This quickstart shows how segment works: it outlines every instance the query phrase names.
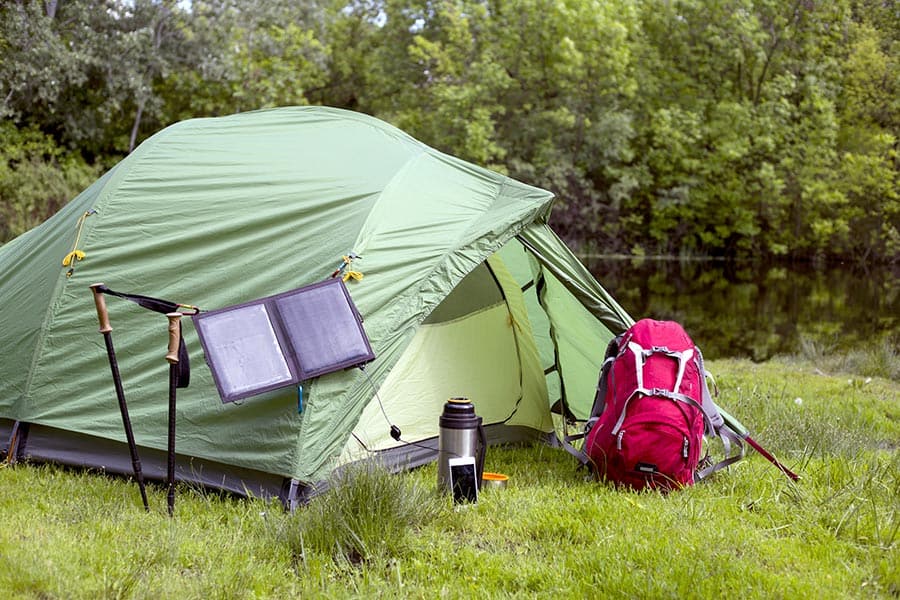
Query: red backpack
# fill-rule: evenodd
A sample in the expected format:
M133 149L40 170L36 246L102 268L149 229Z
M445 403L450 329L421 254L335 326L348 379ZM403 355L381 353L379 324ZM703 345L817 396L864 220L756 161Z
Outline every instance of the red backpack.
M674 322L645 319L636 323L619 339L608 370L603 410L587 435L584 449L599 474L611 481L638 489L646 487L667 489L691 485L699 462L705 427L702 403L704 381L693 342L680 325Z
M702 354L679 323L642 319L610 343L601 372L597 395L584 434L567 438L565 446L572 452L571 440L586 437L579 459L591 467L598 476L612 482L639 490L646 488L669 490L687 486L743 458L745 440L792 479L798 478L756 444L742 425L715 405L709 391ZM706 455L702 457L704 436L719 436L723 442L726 458L714 465Z

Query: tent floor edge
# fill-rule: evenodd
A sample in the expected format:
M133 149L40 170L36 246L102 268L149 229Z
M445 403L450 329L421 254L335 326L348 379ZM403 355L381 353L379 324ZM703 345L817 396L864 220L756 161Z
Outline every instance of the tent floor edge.
M377 460L392 472L397 472L422 466L435 461L438 455L438 440L436 436L382 450L374 451L369 459L362 460ZM535 443L552 444L553 432L543 432L526 426L508 425L501 423L495 423L484 426L488 446L509 445L523 445Z
M133 469L127 443L42 425L0 418L0 439L9 440L5 451L15 456L14 460L35 464L54 464L78 469L95 470L105 474L133 477ZM253 497L268 500L279 500L286 511L292 512L328 490L329 480L311 483L297 479L193 457L177 455L176 480L240 497ZM377 460L394 473L423 466L435 461L438 455L438 440L437 436L376 452L365 460ZM485 426L488 446L520 446L534 444L559 446L555 432L544 432L525 426L513 426L496 423ZM150 483L165 484L167 469L167 452L139 445L144 477Z
M99 471L106 474L133 477L133 468L127 443L36 424L29 424L27 447L19 443L18 459L24 462L57 464L61 466ZM194 484L202 488L240 496L284 500L284 476L235 466L190 456L176 455L176 481ZM165 483L167 470L167 452L139 445L144 478L148 481L160 484ZM0 419L0 433L4 432L3 419Z

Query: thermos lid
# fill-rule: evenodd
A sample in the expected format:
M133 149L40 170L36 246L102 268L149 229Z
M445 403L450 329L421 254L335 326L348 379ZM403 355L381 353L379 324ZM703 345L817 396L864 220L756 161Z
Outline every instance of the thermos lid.
M481 425L481 417L476 416L474 407L467 397L453 397L448 400L440 417L439 426L452 429L463 429L476 428Z

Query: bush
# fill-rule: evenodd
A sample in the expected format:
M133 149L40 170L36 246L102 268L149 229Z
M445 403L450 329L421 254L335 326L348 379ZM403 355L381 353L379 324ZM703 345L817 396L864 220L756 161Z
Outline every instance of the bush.
M0 123L0 218L0 245L43 222L89 185L98 176L98 169L87 164L78 153L69 152L57 146L51 138L35 129L18 129L11 122Z

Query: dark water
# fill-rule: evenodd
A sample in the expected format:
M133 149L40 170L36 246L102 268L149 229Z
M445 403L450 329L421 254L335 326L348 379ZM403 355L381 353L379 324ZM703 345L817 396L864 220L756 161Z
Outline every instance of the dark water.
M900 279L896 270L838 265L815 268L808 264L764 264L745 262L613 259L589 257L582 259L599 280L632 316L679 320L708 358L741 357L763 360L777 354L794 354L813 347L828 351L840 351L887 338L892 343L900 343Z

